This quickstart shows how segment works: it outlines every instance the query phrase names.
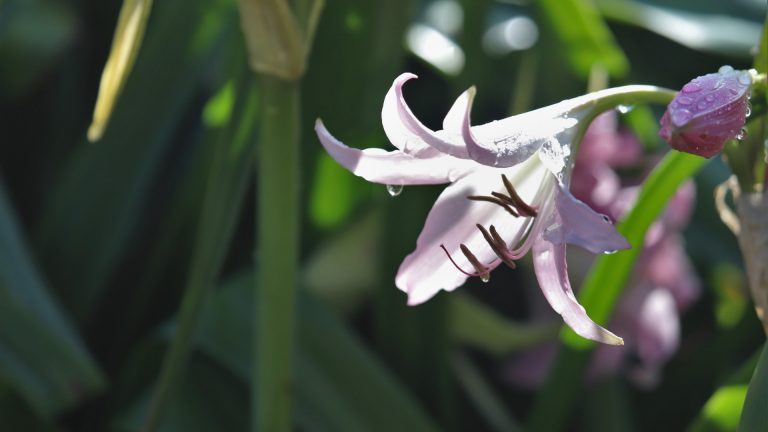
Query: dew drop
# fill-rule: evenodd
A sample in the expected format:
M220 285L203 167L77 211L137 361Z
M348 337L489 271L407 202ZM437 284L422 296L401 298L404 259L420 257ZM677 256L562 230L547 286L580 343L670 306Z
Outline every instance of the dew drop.
M724 87L725 85L725 80L721 79L719 79L719 80L715 82L712 88L712 90L718 90Z
M752 112L751 108L751 104L748 103L746 107L745 116L748 117L750 116Z
M697 104L697 108L701 109L705 109L707 106L708 104L704 101L702 101Z
M747 130L744 128L742 128L735 137L734 139L735 139L738 141L743 141L746 139L747 135Z
M714 95L710 94L706 96L706 100L710 102L714 101L715 98Z
M690 110L684 109L680 109L682 110L677 110L671 113L672 122L677 126L681 126L691 119L693 115Z
M680 105L691 105L693 101L693 99L689 97L683 96L682 96L678 98L677 101Z
M608 251L602 252L607 255L611 255L616 253L619 251L615 250L612 250Z
M629 105L621 104L616 107L616 110L621 114L626 114L630 112L634 109L634 105Z
M490 273L485 273L481 275L480 274L480 278L483 283L488 283L490 280Z
M739 83L745 86L748 86L752 84L752 78L749 72L744 71L738 75L737 79Z
M604 222L609 223L611 223L611 219L606 215L601 215L602 218Z
M698 83L694 82L688 82L681 90L685 93L694 93L699 91L702 89L700 85Z
M401 194L403 190L403 185L387 185L386 187L387 191L391 197L395 197Z
M724 65L719 68L718 73L723 74L729 73L734 71L733 67L732 67L729 65Z

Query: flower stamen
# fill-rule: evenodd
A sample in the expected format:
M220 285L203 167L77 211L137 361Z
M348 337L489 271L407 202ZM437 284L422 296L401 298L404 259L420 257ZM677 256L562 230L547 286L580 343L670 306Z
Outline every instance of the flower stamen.
M520 214L524 216L529 216L533 217L537 216L537 209L525 203L519 195L514 188L512 184L504 174L501 175L505 187L510 197L508 197Z
M477 227L494 252L500 260L510 268L515 269L516 265L508 254L509 250L505 242L498 233L493 225L490 227L491 231L490 232L480 224L476 224Z
M479 277L485 281L489 280L490 274L490 269L482 264L466 245L460 243L460 249L467 259L473 266L477 272L468 272L461 268L455 261L444 245L442 243L440 246L456 269L457 269L462 273L470 277Z
M480 201L489 202L500 206L503 208L514 217L519 217L519 214L510 206L511 202L508 202L500 197L496 196L497 192L493 192L494 196L467 196L467 199L475 201ZM509 198L502 194L498 194L505 198Z

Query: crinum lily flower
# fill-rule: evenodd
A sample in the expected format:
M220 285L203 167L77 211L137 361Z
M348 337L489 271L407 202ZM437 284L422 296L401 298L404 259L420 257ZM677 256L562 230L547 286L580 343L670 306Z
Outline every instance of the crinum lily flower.
M382 122L387 137L397 149L393 151L371 148L362 150L348 147L331 135L319 119L314 127L322 145L337 162L355 174L372 182L389 185L449 184L436 201L417 240L416 250L405 258L398 271L395 282L398 288L407 293L409 305L421 304L441 290L451 291L463 284L469 276L489 277L489 272L503 262L513 268L516 261L532 250L535 271L542 291L551 306L578 335L599 342L620 345L623 340L591 320L574 296L568 277L565 252L567 243L577 245L593 253L610 253L631 247L616 230L608 217L597 213L570 193L568 187L571 169L571 146L584 132L582 121L587 123L599 112L617 104L644 101L668 102L671 97L668 91L649 86L629 86L593 93L533 111L477 126L470 126L470 111L475 92L474 87L464 92L456 101L445 117L442 131L431 131L417 119L404 100L402 86L416 75L405 73L396 79L385 97L382 113Z

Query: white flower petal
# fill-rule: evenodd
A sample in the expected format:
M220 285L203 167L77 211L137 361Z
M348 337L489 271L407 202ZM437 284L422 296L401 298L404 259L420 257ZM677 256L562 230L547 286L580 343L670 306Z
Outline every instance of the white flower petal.
M405 101L402 91L402 86L409 80L417 77L413 74L405 73L396 78L386 96L382 110L382 124L389 140L397 147L406 153L422 158L422 152L431 147L443 153L462 159L468 159L465 147L459 136L452 137L440 132L435 132L424 126L412 112ZM462 99L462 94L454 105L449 114L461 109L466 102Z
M566 244L556 245L540 237L533 242L533 256L535 272L542 292L553 309L562 316L565 323L579 335L585 338L599 342L614 345L623 345L623 339L619 337L597 324L588 317L584 308L579 304L572 291L567 273L567 266L565 254Z
M433 149L428 148L419 159L399 150L390 152L376 148L371 148L362 150L348 147L331 135L319 119L314 126L318 137L328 153L341 165L353 173L371 182L392 185L439 184L452 182L480 167L470 161L457 159L440 153Z
M544 239L555 244L562 244L567 243L580 246L593 253L613 252L630 248L631 246L627 241L617 230L609 218L594 211L588 205L574 197L570 192L561 185L557 184L554 196L554 206L551 224L546 224L543 234Z
M467 195L487 195L492 191L504 192L500 177L503 172L512 181L523 200L531 202L547 172L537 160L531 158L531 163L522 164L515 168L504 170L485 168L472 173L446 188L435 203L427 218L424 228L418 238L416 250L405 258L396 276L396 285L408 294L410 305L422 303L441 290L450 291L463 284L467 276L454 267L439 245L444 245L458 265L467 272L476 271L459 249L460 245L465 244L484 265L498 264L495 254L475 226L480 223L487 228L493 224L501 236L511 242L518 242L528 225L529 220L525 218L515 218L495 204L468 200Z

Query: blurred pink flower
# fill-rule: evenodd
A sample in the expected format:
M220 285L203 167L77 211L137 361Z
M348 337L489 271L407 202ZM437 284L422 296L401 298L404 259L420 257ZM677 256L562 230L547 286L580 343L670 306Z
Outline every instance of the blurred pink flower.
M689 181L680 187L662 215L651 227L647 233L643 250L634 269L632 277L614 312L609 326L624 336L626 346L620 350L605 346L597 347L588 375L593 379L623 371L641 385L648 386L655 384L661 367L677 350L680 340L680 313L699 295L700 283L685 252L680 231L688 224L695 198L695 184ZM617 115L610 111L596 118L584 136L572 179L572 191L583 201L617 219L631 209L639 191L639 186L623 186L614 168L637 166L643 161L641 146L635 137L628 133L617 131ZM556 351L554 344L524 354L512 362L505 374L509 380L525 388L535 388L545 380Z
M444 119L442 130L435 132L425 127L413 114L403 99L402 86L415 75L403 74L396 79L385 98L381 120L388 138L397 149L389 152L372 148L361 150L348 147L333 137L318 119L315 129L323 146L336 161L355 174L373 182L390 185L409 185L450 183L438 198L428 216L417 242L416 250L405 258L396 277L396 285L408 295L408 304L414 305L424 302L441 290L451 291L464 283L468 276L488 277L489 272L502 262L514 268L515 261L532 249L535 270L542 292L551 306L576 333L586 338L609 344L623 344L622 339L593 322L573 294L568 277L565 255L566 244L575 244L593 253L612 252L630 247L607 217L596 212L569 192L571 144L579 121L590 113L595 101L606 95L641 88L633 86L594 93L519 115L477 126L470 126L470 111L475 91L472 87L458 98Z
M698 77L686 84L669 105L661 120L661 127L659 135L677 150L709 158L720 152L726 141L737 137L745 123L748 109L748 93L753 80L749 71L737 71L729 66L722 66L718 72Z

